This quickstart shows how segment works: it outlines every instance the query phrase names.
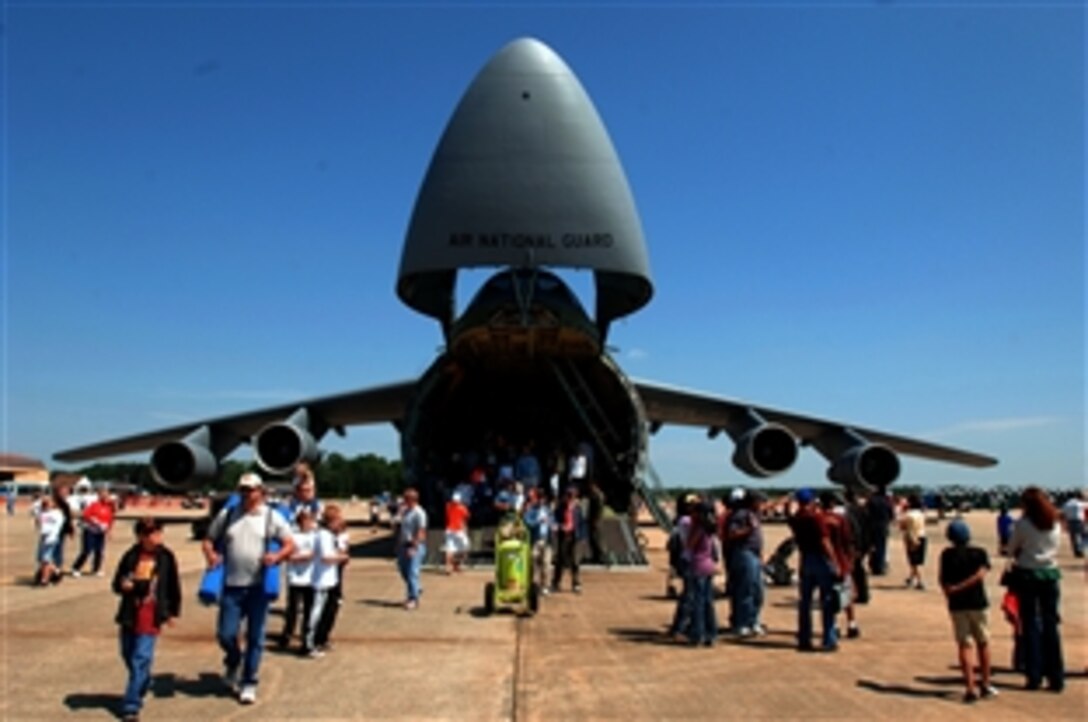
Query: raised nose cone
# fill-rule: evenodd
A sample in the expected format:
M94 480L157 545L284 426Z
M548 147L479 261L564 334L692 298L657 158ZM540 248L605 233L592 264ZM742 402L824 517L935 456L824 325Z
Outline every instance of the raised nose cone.
M593 269L597 284L597 322L602 326L645 305L653 293L641 223L626 178L607 132L584 88L564 61L546 45L534 39L519 39L505 46L484 67L466 91L447 126L432 159L415 204L402 255L397 291L404 303L447 324L451 319L456 270L471 267L564 267Z

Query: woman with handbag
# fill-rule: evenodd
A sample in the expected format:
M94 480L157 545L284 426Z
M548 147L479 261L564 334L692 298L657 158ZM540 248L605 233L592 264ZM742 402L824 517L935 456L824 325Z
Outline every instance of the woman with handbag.
M1018 598L1023 647L1023 657L1027 690L1039 689L1045 676L1049 691L1060 692L1064 687L1064 667L1059 630L1060 571L1055 557L1061 540L1058 511L1044 491L1037 487L1028 487L1021 496L1022 516L1015 524L1009 543L1009 549L1014 565L1013 571L1014 581L1012 588Z

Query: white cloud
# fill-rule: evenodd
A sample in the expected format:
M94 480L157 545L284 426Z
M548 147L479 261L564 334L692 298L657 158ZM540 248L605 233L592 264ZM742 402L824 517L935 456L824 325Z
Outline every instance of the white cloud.
M641 360L649 357L649 352L640 348L632 348L626 352L626 357L631 360Z

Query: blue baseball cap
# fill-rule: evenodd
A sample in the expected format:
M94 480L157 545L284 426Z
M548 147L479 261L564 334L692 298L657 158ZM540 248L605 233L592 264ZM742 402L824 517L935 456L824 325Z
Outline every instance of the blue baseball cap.
M959 546L967 544L970 539L970 529L964 520L960 519L955 519L947 525L946 534L947 539L955 545Z
M808 504L812 502L814 498L813 492L810 488L802 488L796 491L794 495L796 501L802 504Z

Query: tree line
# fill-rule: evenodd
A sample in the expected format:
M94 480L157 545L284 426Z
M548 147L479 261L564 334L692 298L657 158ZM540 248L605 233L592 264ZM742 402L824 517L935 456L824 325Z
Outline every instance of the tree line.
M354 495L366 497L385 491L401 492L404 485L403 464L398 460L389 460L381 456L368 453L349 458L335 452L325 455L315 466L319 496L344 498ZM77 469L74 473L87 477L93 481L106 481L132 485L155 493L172 491L160 487L153 477L147 463L96 463ZM261 470L256 463L227 460L221 463L216 478L197 483L191 490L201 492L224 491L235 488L241 474L251 471L259 473L269 482L290 482L290 477L274 477Z

